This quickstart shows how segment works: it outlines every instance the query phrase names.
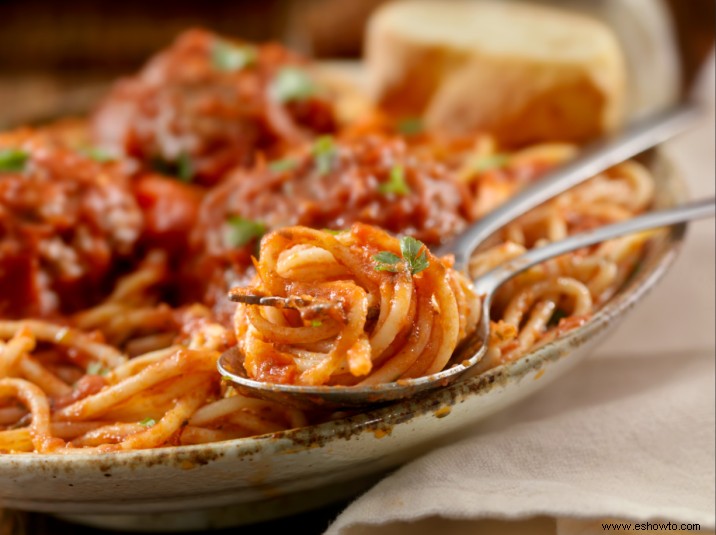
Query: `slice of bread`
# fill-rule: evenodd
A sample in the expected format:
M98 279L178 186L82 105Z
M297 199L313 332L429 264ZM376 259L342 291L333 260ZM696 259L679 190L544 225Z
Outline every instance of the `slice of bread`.
M541 6L499 1L410 0L386 4L373 15L367 28L366 57L369 92L375 101L391 113L401 116L424 116L427 126L458 133L480 130L493 133L504 145L519 145L547 140L582 142L616 129L622 123L625 94L625 64L617 39L606 25L591 18Z

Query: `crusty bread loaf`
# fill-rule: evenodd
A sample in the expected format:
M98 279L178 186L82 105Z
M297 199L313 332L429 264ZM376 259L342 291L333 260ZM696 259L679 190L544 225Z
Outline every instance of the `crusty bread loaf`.
M386 4L373 15L367 28L366 57L369 92L376 101L390 112L402 116L423 115L428 126L460 133L475 130L491 131L503 144L512 145L551 140L582 142L616 129L622 121L626 76L623 57L616 38L606 25L590 18L547 7L500 1L411 0Z

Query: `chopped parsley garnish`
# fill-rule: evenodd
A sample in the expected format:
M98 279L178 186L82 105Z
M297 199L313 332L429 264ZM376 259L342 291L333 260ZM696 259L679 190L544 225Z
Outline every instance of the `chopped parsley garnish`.
M86 147L80 150L80 152L91 159L99 163L105 163L116 160L116 157L107 151L101 148L95 147Z
M238 45L222 40L217 40L211 50L211 60L213 65L217 70L227 72L232 72L240 70L252 65L256 62L257 54L255 47L248 45Z
M296 168L298 164L296 160L288 158L284 159L278 160L273 161L268 164L268 168L272 171L277 172L283 172L292 170Z
M193 163L187 153L181 153L176 163L177 167L177 175L179 179L183 182L191 182L193 178L195 173Z
M156 420L152 418L145 418L138 423L141 425L147 427L151 427L155 425L156 424Z
M321 320L315 320L315 319L311 321L311 327L321 327L323 324Z
M312 152L317 171L320 175L324 175L330 172L338 152L332 136L326 135L319 137L315 140L312 148Z
M89 375L96 375L103 376L110 372L107 368L103 367L102 363L96 361L92 361L87 367L86 372Z
M322 231L332 235L339 235L348 232L348 229L333 229L324 228Z
M267 231L266 225L260 222L247 219L240 216L232 216L227 219L228 229L226 240L228 246L233 247L240 247L245 245L256 239L260 239Z
M411 117L400 120L396 126L399 133L410 136L411 135L416 135L422 133L424 129L424 125L422 119L418 117Z
M375 270L378 271L384 271L397 272L402 261L400 257L391 252L385 251L381 251L373 256L373 258L376 263Z
M481 173L493 169L504 167L509 160L509 155L498 153L481 157L474 161L471 166L472 170L477 173Z
M420 241L410 236L407 236L400 239L401 254L408 263L412 274L416 274L426 269L429 265L427 258L426 246Z
M405 180L405 172L403 167L399 165L396 165L391 168L388 181L379 185L379 192L385 195L392 194L400 196L408 195L410 193L410 189Z
M20 149L0 149L0 172L20 172L24 170L30 154Z
M173 163L160 157L156 157L151 160L150 165L155 171L168 176L173 176L177 178L181 181L187 183L193 180L195 173L194 166L190 156L186 153L182 152Z
M547 327L550 328L558 326L561 320L565 318L569 317L569 314L564 310L560 308L556 308L548 322Z
M376 263L375 270L382 271L398 272L402 266L407 267L412 275L418 274L429 267L429 262L427 258L426 246L420 240L407 236L400 239L400 246L402 258L391 252L385 251L381 251L372 257Z
M316 87L313 81L306 71L297 67L283 67L276 75L270 87L270 93L276 101L283 103L294 101L300 101L308 99L316 93Z

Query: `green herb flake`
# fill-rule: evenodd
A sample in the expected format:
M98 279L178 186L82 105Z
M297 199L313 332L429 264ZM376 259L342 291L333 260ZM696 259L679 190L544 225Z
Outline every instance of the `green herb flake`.
M226 237L226 242L229 247L241 247L256 239L260 239L266 232L267 228L265 224L257 221L253 221L239 216L232 216L227 219L228 229Z
M217 70L225 72L235 72L255 64L257 57L257 52L255 47L248 45L238 45L222 40L217 40L211 50L211 60L212 64Z
M471 165L472 170L477 173L482 173L490 170L504 167L509 162L509 155L500 153L497 153L481 157L475 160Z
M87 367L86 372L87 375L97 375L102 376L106 375L110 372L107 368L103 367L102 363L96 361L92 361Z
M317 327L321 327L323 324L321 320L317 320L315 319L310 322L311 326L312 327L316 328Z
M182 152L174 162L170 161L158 156L151 159L150 164L151 168L157 172L166 176L175 177L181 181L187 183L191 182L195 175L194 165L188 153Z
M420 241L410 236L406 236L400 239L400 247L402 258L391 252L385 251L380 252L373 256L373 259L376 263L375 270L382 271L398 272L402 266L408 269L412 275L416 275L429 267L429 262L427 256L427 247Z
M285 172L290 171L296 168L298 163L295 159L285 158L287 159L276 160L269 163L268 166L269 169L274 172Z
M547 327L550 328L557 327L562 319L569 317L569 314L564 310L558 307L553 313L548 322Z
M28 152L18 149L0 149L0 172L20 172L24 171L27 162L30 156Z
M156 424L156 420L148 417L140 421L139 424L145 427L151 427L155 425Z
M414 275L419 273L429 267L429 262L427 258L427 248L421 241L409 236L404 236L400 241L401 252L403 259L407 262L411 272Z
M177 170L177 177L183 182L188 183L192 181L195 175L194 166L192 161L190 157L187 153L182 153L177 160L176 164Z
M400 257L391 252L385 251L381 251L373 256L373 259L376 263L375 270L378 271L398 272L402 261Z
M339 235L344 234L349 231L346 229L333 229L324 228L322 231L335 236L335 235Z
M407 136L418 135L424 131L424 125L422 119L418 117L411 117L403 119L397 123L396 128L398 132L402 134Z
M297 67L283 67L276 75L269 89L270 93L275 100L281 103L306 100L315 94L317 89L313 81L306 71Z
M117 158L107 151L101 148L97 147L87 147L80 149L81 153L91 159L99 163L106 163L117 160L115 159Z
M333 137L328 135L318 137L315 141L312 148L312 152L317 171L321 175L326 175L331 171L335 159L338 153Z
M379 185L378 189L381 194L386 195L392 194L400 196L408 195L411 191L405 180L405 172L403 167L399 165L396 165L391 168L388 181Z

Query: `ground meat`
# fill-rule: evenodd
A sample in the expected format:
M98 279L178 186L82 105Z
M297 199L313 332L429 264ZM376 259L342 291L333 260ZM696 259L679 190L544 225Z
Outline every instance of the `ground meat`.
M130 254L142 230L143 217L130 189L129 180L115 164L98 162L84 155L61 147L39 133L25 130L0 135L0 160L5 161L0 167L0 279L0 316L47 316L59 311L86 306L100 288L116 260Z
M438 245L463 229L471 218L471 206L467 190L455 180L447 168L424 154L418 155L400 139L377 136L365 136L343 140L325 137L281 160L260 164L250 170L237 169L220 185L212 189L205 197L200 210L198 224L193 233L197 261L201 266L194 270L206 281L210 281L212 295L224 295L230 283L224 270L239 274L247 266L263 231L292 225L303 225L315 228L345 229L355 222L373 224L392 232L411 235L432 246Z
M323 138L304 150L280 161L261 165L251 170L237 170L225 182L207 195L201 208L199 230L206 235L209 249L215 252L226 247L224 232L227 220L234 216L262 222L269 229L294 225L304 225L316 228L344 229L354 222L369 223L393 232L412 235L430 245L436 245L463 229L470 218L470 201L466 190L456 182L444 166L428 158L416 157L401 139L386 139L375 135L361 138L344 141Z
M238 165L251 165L258 152L275 154L318 133L332 132L335 128L333 110L328 97L311 78L310 69L304 60L277 44L256 45L231 41L202 30L191 30L181 35L172 46L156 55L137 75L118 82L93 116L93 136L98 144L113 151L135 157L168 173L209 185L218 182L227 170Z
M185 255L188 245L188 239L195 225L204 189L156 174L140 174L133 179L132 184L134 195L143 213L144 219L144 226L141 243L145 249L161 249L168 253L172 260Z

